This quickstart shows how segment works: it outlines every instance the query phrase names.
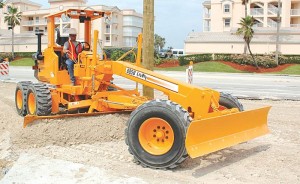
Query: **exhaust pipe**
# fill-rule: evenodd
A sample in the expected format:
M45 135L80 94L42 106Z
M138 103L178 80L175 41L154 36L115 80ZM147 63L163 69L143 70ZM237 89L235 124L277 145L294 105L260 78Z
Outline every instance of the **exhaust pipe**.
M36 35L37 35L38 41L38 48L37 53L33 54L33 58L35 61L38 60L43 60L44 58L43 54L42 56L41 45L41 38L43 34L44 36L43 30L36 30L35 36Z
M35 36L36 35L37 35L38 41L38 48L37 52L32 55L32 59L34 60L35 64L36 65L32 66L32 68L34 71L34 77L38 80L39 80L38 75L39 70L38 67L38 60L43 60L44 58L43 54L42 56L41 45L41 38L43 34L44 36L43 30L36 30Z

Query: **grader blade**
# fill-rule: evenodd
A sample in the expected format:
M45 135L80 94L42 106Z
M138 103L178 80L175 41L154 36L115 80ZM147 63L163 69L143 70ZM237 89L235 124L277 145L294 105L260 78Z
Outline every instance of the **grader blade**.
M131 110L123 110L121 111L110 111L102 112L86 113L68 114L63 114L48 116L42 116L30 115L26 115L24 118L23 127L25 128L28 124L32 123L37 120L44 119L54 119L65 118L72 117L89 116L94 116L107 114L120 113L129 113L133 111Z
M220 150L257 137L269 133L269 130L267 126L267 116L269 111L271 107L266 107L262 108L248 111L245 111L227 115L200 120L192 121L188 129L186 139L186 147L187 151L191 158L195 158L206 154Z

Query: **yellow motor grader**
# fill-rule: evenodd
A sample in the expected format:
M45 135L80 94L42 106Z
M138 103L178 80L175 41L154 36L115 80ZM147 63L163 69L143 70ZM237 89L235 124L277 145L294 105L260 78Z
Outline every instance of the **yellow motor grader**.
M141 66L142 36L138 36L138 50L136 56L136 64L122 61L108 61L97 54L98 31L91 31L92 20L105 17L106 12L76 9L71 9L48 16L48 46L42 53L41 48L41 34L38 34L38 51L34 57L35 61L35 75L40 83L34 83L26 81L18 83L15 92L15 101L18 114L24 116L24 127L36 119L53 118L60 118L72 116L86 116L104 113L117 113L127 111L132 111L125 130L127 144L130 152L136 161L147 167L164 169L176 167L188 157L195 158L254 138L268 133L267 118L270 106L248 111L244 111L242 104L235 98L228 94L218 92L208 88L195 86L181 82L146 69ZM61 40L66 41L58 36L55 44L55 20L63 15L73 19L77 19L84 24L84 49L79 55L74 67L74 74L76 78L76 85L71 85L69 74L64 64L63 49L63 44ZM161 91L167 96L168 100L156 99L149 99L140 95L138 89L123 89L111 83L114 74ZM116 90L108 90L111 86ZM74 111L79 112L74 115Z

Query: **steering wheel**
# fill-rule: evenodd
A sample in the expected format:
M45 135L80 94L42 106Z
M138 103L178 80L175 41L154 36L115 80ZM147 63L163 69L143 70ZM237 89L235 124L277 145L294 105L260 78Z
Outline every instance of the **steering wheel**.
M75 48L75 51L77 55L82 51L78 52L77 53L77 49L80 44L82 48L82 50L87 51L91 50L89 49L91 48L89 43L87 42L79 42Z

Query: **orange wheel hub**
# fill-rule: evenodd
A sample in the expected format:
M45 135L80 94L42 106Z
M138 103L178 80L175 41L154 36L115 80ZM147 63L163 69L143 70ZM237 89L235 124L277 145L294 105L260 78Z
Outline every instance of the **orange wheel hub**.
M151 118L143 122L139 130L138 135L139 141L144 150L145 150L149 153L155 155L162 155L166 153L172 148L174 141L174 133L172 128L169 123L164 120L160 118Z
M18 90L17 93L16 97L17 95L17 105L18 109L22 109L23 103L22 91L20 90Z
M28 106L29 114L35 114L36 110L36 102L35 95L32 93L31 92L28 96Z

